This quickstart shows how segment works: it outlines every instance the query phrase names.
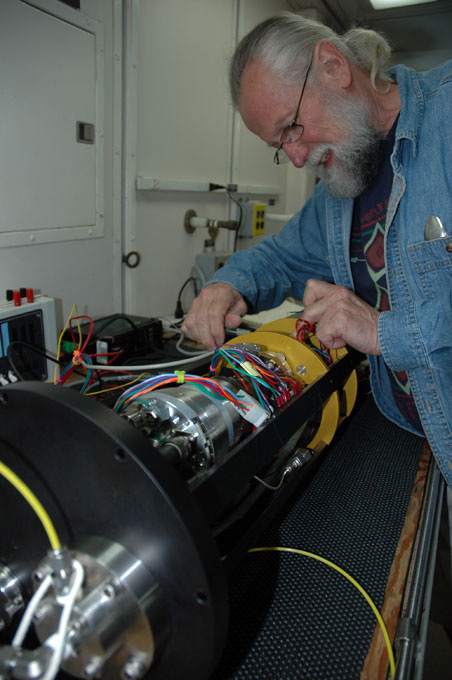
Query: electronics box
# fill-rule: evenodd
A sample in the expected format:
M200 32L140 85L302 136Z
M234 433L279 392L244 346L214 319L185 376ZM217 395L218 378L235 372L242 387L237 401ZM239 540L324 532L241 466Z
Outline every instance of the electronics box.
M0 383L14 382L19 378L26 380L38 380L43 381L53 379L54 362L46 358L45 353L56 357L57 349L57 340L55 306L55 299L41 295L35 295L33 301L29 302L23 297L20 305L16 306L13 301L0 300Z
M129 358L135 356L142 356L162 348L163 342L163 335L162 322L158 319L130 315L115 314L95 319L91 336L85 350L86 354L105 354L115 352L122 352L114 363L120 363ZM69 329L64 334L61 346L63 361L70 359L75 348L74 339L79 342L79 331L75 321L72 325L73 337ZM80 324L81 344L83 344L88 336L90 328L90 322L84 322ZM94 363L107 364L111 357L95 357Z

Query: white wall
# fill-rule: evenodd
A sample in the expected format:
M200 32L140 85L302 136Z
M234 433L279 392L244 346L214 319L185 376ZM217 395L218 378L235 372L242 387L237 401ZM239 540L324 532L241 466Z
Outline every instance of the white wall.
M77 303L80 314L84 312L97 316L115 311L120 293L120 249L117 233L121 214L114 216L114 174L119 165L114 163L114 138L120 139L114 127L113 55L114 17L114 0L82 0L82 12L104 24L104 53L105 57L104 84L105 137L104 188L105 202L104 206L105 234L100 238L2 248L0 252L0 297L4 297L4 290L8 288L32 287L47 295L57 298L59 302L59 324L69 311L73 303ZM23 202L31 200L28 187L21 187ZM52 131L43 129L42 134L47 137L47 144L52 145ZM22 27L17 25L17 41L21 40ZM14 64L5 61L2 68L14 68ZM46 155L44 152L40 161L44 169L46 161ZM3 158L3 171L7 171L7 159ZM55 201L64 201L64 197L55 196ZM47 94L42 90L43 99Z
M140 176L169 180L193 180L281 187L281 196L272 210L277 213L286 213L286 167L276 167L272 162L272 151L245 129L230 107L227 80L228 61L236 43L237 22L239 39L260 21L278 11L291 9L287 0L243 0L239 2L219 0L142 0L139 4L139 26L136 173ZM201 252L207 233L200 229L190 236L183 230L183 218L187 209L194 209L198 215L220 219L236 216L235 208L224 194L151 191L137 191L136 196L136 227L133 243L142 256L142 263L136 270L126 272L129 278L128 311L144 315L173 314L178 292L182 284L190 275L196 253ZM306 171L298 171L290 183L291 192L300 195L289 204L292 212L312 189L312 181ZM217 250L227 250L233 240L221 231L217 241ZM278 231L282 224L268 221L267 233ZM184 300L186 310L193 294L188 290ZM239 247L247 247L250 242L239 242ZM250 196L261 201L261 196Z
M434 67L452 58L452 47L448 50L435 50L411 52L394 52L392 60L394 64L401 63L413 68L418 71L424 71Z
M104 84L105 138L104 190L105 200L105 234L102 238L0 249L0 298L4 289L31 286L60 300L66 315L75 301L80 311L98 316L122 310L121 271L125 273L127 283L124 311L150 316L172 314L180 286L190 274L197 253L201 251L207 234L200 230L190 236L182 229L186 209L194 209L199 215L222 219L236 216L236 208L224 194L196 192L134 191L135 176L278 186L282 189L279 199L269 210L279 214L295 212L311 193L313 182L308 172L288 166L277 168L271 161L272 151L246 130L230 106L227 82L228 61L237 40L258 22L280 10L290 9L290 0L126 0L125 7L135 9L135 54L129 54L129 72L135 72L136 82L130 76L123 100L129 112L128 168L133 170L131 184L125 189L125 204L131 208L125 215L124 251L133 248L140 252L143 261L137 269L124 271L121 261L121 79L117 76L121 69L121 0L82 0L81 11L104 24L105 80ZM217 250L229 250L232 244L231 234L219 233ZM444 54L412 54L413 61L440 60ZM267 233L278 231L282 223L268 221ZM191 292L187 289L185 308L189 305ZM23 201L31 200L24 185ZM249 241L239 242L239 247L248 247ZM17 40L22 35L17 26Z

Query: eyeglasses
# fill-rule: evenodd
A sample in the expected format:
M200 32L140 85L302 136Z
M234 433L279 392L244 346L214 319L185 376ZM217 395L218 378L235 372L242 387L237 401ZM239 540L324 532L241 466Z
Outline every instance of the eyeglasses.
M283 145L289 143L297 142L301 137L304 131L304 125L296 122L297 120L301 104L312 62L312 56L308 66L308 67L303 85L295 114L292 122L283 129L280 139L279 147L277 149L274 155L273 162L278 165L284 163L289 162L289 158L284 152Z

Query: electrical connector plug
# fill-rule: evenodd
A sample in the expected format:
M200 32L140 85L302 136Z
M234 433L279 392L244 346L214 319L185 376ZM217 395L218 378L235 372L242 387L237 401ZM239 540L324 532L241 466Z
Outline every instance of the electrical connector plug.
M66 546L62 546L58 549L48 551L48 560L53 570L54 578L54 585L58 594L65 595L69 591L69 587L72 570L71 558L68 550Z
M239 389L236 396L253 405L251 407L247 407L246 411L237 407L235 408L245 420L251 423L256 427L258 427L270 417L271 413L264 408L262 406L256 399L244 391ZM234 406L236 405L232 402Z

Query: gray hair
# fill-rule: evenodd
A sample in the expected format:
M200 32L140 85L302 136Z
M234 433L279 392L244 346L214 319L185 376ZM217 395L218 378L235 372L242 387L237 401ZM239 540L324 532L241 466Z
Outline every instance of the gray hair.
M327 26L315 21L290 12L282 12L258 25L240 41L231 60L229 74L230 91L234 107L238 107L240 95L240 84L244 69L251 60L257 59L277 73L288 84L299 82L301 73L306 73L315 45L321 40L329 40L351 62L369 73L373 88L379 92L387 92L393 79L386 73L391 55L391 47L384 37L375 31L362 28L352 28L341 37ZM387 84L383 89L378 88L377 79Z

